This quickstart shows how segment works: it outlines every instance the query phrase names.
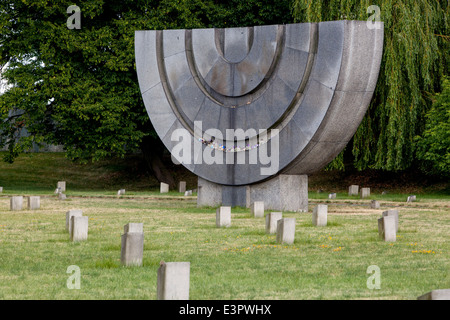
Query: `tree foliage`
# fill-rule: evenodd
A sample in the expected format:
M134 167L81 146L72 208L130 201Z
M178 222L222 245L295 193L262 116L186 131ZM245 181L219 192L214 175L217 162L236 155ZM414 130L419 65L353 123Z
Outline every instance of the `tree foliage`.
M73 2L64 0L5 0L0 3L0 66L6 66L2 76L12 85L0 98L0 140L0 148L6 144L9 152L5 160L11 162L23 151L29 149L33 142L63 145L70 159L95 160L111 156L123 156L126 152L139 148L149 150L149 140L159 148L148 152L155 154L160 153L163 148L152 127L142 102L135 70L134 53L134 30L215 27L276 23L289 20L290 1L251 1L245 5L240 1L184 0L163 0L159 1L141 0L80 0L75 3L81 8L81 29L68 29L66 22L70 15L66 11ZM21 137L18 132L25 127L31 135Z
M446 78L443 81L443 91L436 95L436 99L431 109L427 112L426 117L425 129L422 135L416 137L417 145L417 158L421 161L421 165L424 171L428 173L450 177L450 80Z
M418 1L402 0L370 0L294 0L293 13L297 22L315 22L346 19L351 20L368 20L373 13L367 13L369 5L377 5L380 9L385 32L384 50L378 84L373 100L366 115L353 138L352 150L355 168L360 169L371 168L395 171L405 169L413 165L415 158L415 136L420 134L424 129L425 115L431 106L432 93L440 91L440 80L443 75L448 74L449 58L449 1L423 0ZM330 167L342 167L342 163L335 164ZM338 158L338 162L343 162L342 153Z

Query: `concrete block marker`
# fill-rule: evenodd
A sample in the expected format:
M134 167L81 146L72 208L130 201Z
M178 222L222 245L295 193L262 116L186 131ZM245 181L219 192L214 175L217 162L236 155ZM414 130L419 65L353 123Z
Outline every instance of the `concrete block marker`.
M169 191L169 185L165 183L161 182L160 187L160 193L168 193Z
M57 182L57 188L61 189L60 190L60 192L65 192L66 190L66 182L64 181L61 181Z
M143 233L143 223L129 223L124 226L124 233Z
M326 226L327 224L327 211L328 207L327 205L319 204L313 209L312 218L312 222L314 226Z
M374 200L372 200L371 203L371 208L374 209L379 209L380 207L380 203L378 201Z
M125 195L125 189L119 189L117 194L118 196L123 195Z
M329 194L328 198L331 199L336 199L336 195L337 197L336 193L333 193Z
M216 227L220 228L221 227L230 227L231 225L231 207L229 206L222 206L216 209Z
M399 221L399 217L398 210L396 209L389 209L391 210L384 211L382 214L383 218L385 216L390 216L394 217L395 221L395 229L397 233L398 231Z
M193 191L192 190L188 190L184 192L184 196L192 196Z
M67 198L66 194L62 193L59 193L58 195L58 199L61 200L66 200Z
M433 290L423 295L418 297L417 300L450 300L450 289L436 289L438 290Z
M27 206L28 210L36 210L40 209L40 196L29 196L27 200Z
M295 237L295 229L296 219L294 218L283 218L277 221L277 225L276 242L278 243L293 244Z
M0 193L4 192L3 191L3 187L0 187Z
M157 272L157 300L189 300L190 276L190 262L164 262L162 261L159 268Z
M253 217L258 218L264 217L264 202L262 201L256 201L252 203L251 208L251 212Z
M72 220L72 216L81 217L82 215L82 210L74 209L73 209L66 212L66 231L71 232Z
M13 211L19 211L23 209L23 196L12 196L10 200L10 210Z
M88 236L88 217L86 216L72 216L71 219L72 220L71 225L70 239L72 242L83 241L87 240Z
M144 242L143 223L130 223L124 226L124 233L121 237L121 264L125 266L142 266Z
M359 186L357 185L351 185L349 188L349 190L348 195L350 196L354 195L358 195L359 193Z
M361 188L361 198L365 198L370 196L370 188Z
M416 201L416 196L414 195L410 195L412 196L408 196L407 201L408 202L412 202Z
M186 192L186 181L179 181L178 186L178 192L182 193Z
M385 216L379 219L378 220L378 225L379 235L381 239L387 242L395 242L396 240L395 219L393 216Z
M282 212L270 212L270 213L266 215L266 233L271 234L276 234L277 230L277 228L278 220L282 219Z

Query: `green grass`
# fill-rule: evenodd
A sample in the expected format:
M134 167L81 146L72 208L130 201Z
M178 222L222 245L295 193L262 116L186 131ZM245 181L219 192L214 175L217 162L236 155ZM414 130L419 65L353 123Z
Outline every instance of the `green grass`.
M284 217L296 217L296 232L294 245L276 244L275 235L265 234L265 220L252 218L248 208L232 208L232 227L223 229L215 228L215 208L197 208L195 197L185 197L174 191L164 195L159 195L157 182L140 172L139 162L127 159L86 165L75 164L66 160L63 155L48 153L21 157L12 165L0 162L0 186L5 187L0 197L0 299L156 299L156 276L160 261L189 261L191 265L190 299L264 299L413 299L434 289L450 288L449 266L450 262L450 196L439 193L420 193L417 202L406 203L407 192L389 193L385 195L375 191L369 199L350 197L343 191L337 193L337 199L328 200L328 192L320 193L309 191L310 209L308 213L285 212ZM143 222L145 235L143 267L123 267L120 263L120 239L124 225L130 222ZM79 207L89 219L89 236L86 242L71 243L65 228L65 212ZM398 208L400 212L400 229L395 243L386 243L378 239L377 220L387 208ZM9 195L41 195L41 210L9 212ZM314 227L311 222L311 210L318 203L328 203L328 226L320 228ZM377 264L381 271L381 290L367 289L367 267ZM67 289L67 267L77 265L81 271L81 290ZM67 180L67 201L59 201L53 193L58 180ZM378 199L382 207L378 210L369 209L371 199ZM119 188L126 188L126 196L116 197Z
M377 219L383 210L369 210L366 201L356 205L330 204L328 226L320 228L311 226L311 213L284 213L284 217L296 217L296 238L293 245L276 244L275 235L265 234L264 219L251 218L249 209L239 208L232 211L232 227L223 229L215 228L215 208L196 208L195 200L177 200L155 196L154 198L71 198L62 202L53 197L41 198L41 210L10 212L8 197L0 197L0 299L156 299L156 274L160 261L191 261L190 299L413 299L433 289L450 287L449 268L449 202L445 201L426 208L411 206L400 209L400 228L396 243L386 243L378 240ZM145 235L143 267L124 267L120 265L120 238L124 225L130 222L143 222ZM72 208L82 208L84 215L89 216L89 239L85 242L71 243L65 229L65 212ZM71 290L66 287L68 276L66 270L71 265L78 265L81 271L81 290ZM381 290L369 290L366 285L369 275L365 272L371 264L381 268Z

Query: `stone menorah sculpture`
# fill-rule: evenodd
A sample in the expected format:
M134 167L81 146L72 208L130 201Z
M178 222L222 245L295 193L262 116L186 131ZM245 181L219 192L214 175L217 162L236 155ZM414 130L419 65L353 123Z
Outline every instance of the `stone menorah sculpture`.
M166 30L135 31L135 51L138 80L144 103L154 128L176 162L180 163L199 177L198 188L198 205L250 206L254 201L264 201L267 209L283 211L307 211L307 176L321 169L343 150L356 131L366 112L377 83L383 48L383 23L377 28L368 28L365 21L334 21L324 22L222 29Z

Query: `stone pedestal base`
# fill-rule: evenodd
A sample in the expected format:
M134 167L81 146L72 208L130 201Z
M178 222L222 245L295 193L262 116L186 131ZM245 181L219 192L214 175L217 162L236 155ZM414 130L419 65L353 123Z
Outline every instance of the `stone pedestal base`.
M267 181L256 184L244 186L226 186L210 182L199 177L198 180L198 190L197 207L209 206L213 207L222 205L234 207L238 206L250 208L251 204L257 201L263 201L265 210L303 212L307 212L308 208L308 179L307 175L278 175Z

